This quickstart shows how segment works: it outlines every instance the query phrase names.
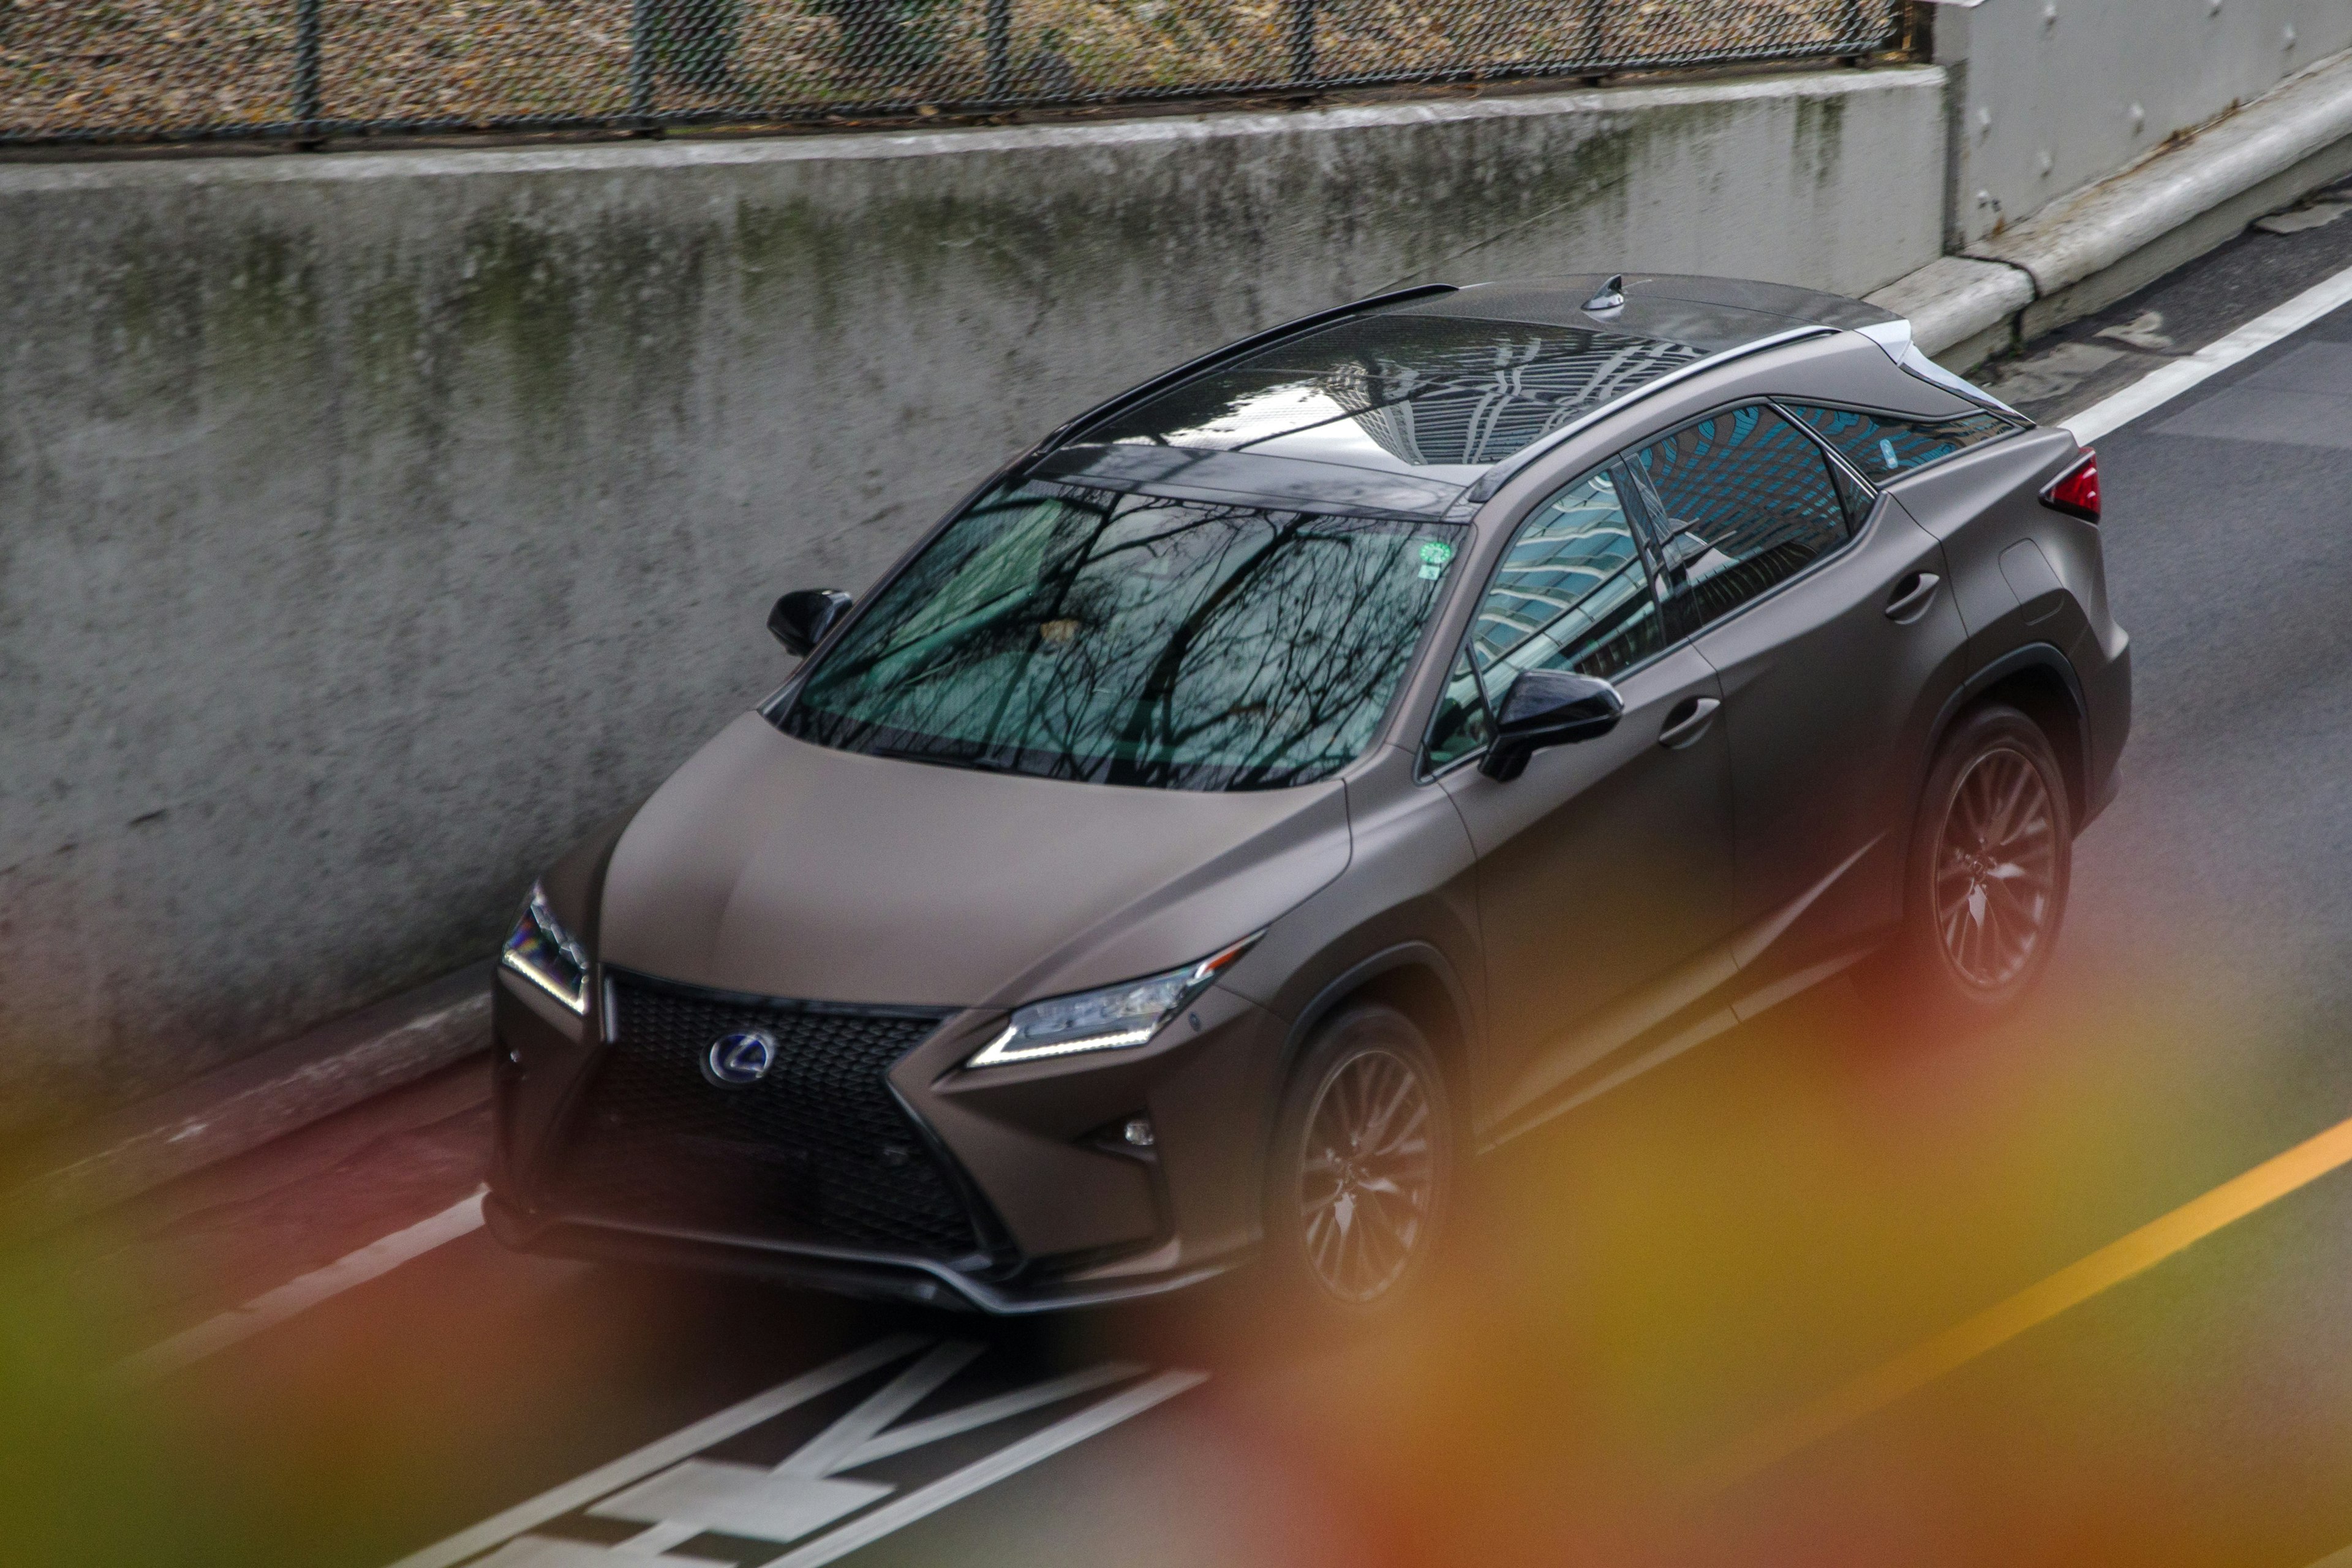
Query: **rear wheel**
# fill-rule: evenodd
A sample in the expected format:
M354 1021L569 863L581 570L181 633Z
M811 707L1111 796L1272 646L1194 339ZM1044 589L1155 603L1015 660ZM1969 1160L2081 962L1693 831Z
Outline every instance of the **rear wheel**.
M1448 1215L1454 1174L1454 1116L1443 1075L1423 1037L1407 1016L1383 1005L1350 1008L1323 1028L1304 1055L1285 1095L1267 1184L1267 1232L1274 1267L1287 1295L1344 1316L1370 1316L1404 1298L1428 1270Z
M2008 1012L2030 991L2048 964L2064 910L2070 883L2072 823L2063 775L2045 735L2022 711L1990 702L1962 716L1944 741L1931 767L1909 854L1904 927L1879 966L1882 998L1900 1007L1949 1021L1989 1021Z

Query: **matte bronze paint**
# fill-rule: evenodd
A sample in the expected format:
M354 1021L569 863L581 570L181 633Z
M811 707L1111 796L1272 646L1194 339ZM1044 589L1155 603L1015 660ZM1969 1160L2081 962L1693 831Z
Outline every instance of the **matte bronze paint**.
M1151 791L995 775L829 751L786 738L753 714L736 721L648 801L613 847L601 882L575 858L551 876L562 915L598 923L601 959L686 982L803 999L916 1003L963 1008L899 1063L890 1080L961 1163L1028 1264L1019 1279L962 1287L997 1309L1190 1279L1255 1240L1267 1135L1286 1068L1313 1022L1360 987L1421 974L1427 1019L1480 1139L1510 1134L1663 1050L1680 1049L1822 977L1877 939L1897 913L1896 875L1927 757L1978 670L2047 645L2083 697L2086 793L2105 798L2129 721L2127 640L2108 616L2095 528L2038 506L2035 492L2076 450L2063 431L2037 432L1976 449L1889 487L1857 542L1622 679L1626 718L1603 742L1539 752L1522 779L1500 785L1465 767L1433 783L1416 771L1419 742L1453 654L1513 530L1537 505L1596 463L1706 413L1770 395L1935 417L1964 411L1962 399L1898 371L1875 344L1844 331L1748 354L1624 405L1517 468L1475 513L1471 542L1377 743L1334 782L1242 795ZM1174 968L1262 926L1265 938L1181 1020L1143 1048L979 1071L960 1067L1018 1003ZM529 1215L528 1163L595 1047L568 1042L502 985L499 1029L527 1058L507 1098L512 1148L494 1204L503 1236L527 1241L556 1216ZM1675 279L1649 310L1751 336L1853 305L1788 291ZM2033 538L2067 589L2061 616L2031 626L1997 564L2003 549ZM1720 720L1686 751L1659 749L1656 728L1681 695L1720 694ZM1947 578L1927 617L1898 627L1880 613L1890 586L1918 569ZM1160 1133L1149 1157L1105 1146L1097 1134L1140 1110ZM874 1286L887 1268L827 1266L826 1283ZM1561 320L1597 279L1554 280ZM1685 889L1646 902L1639 885L1669 868Z

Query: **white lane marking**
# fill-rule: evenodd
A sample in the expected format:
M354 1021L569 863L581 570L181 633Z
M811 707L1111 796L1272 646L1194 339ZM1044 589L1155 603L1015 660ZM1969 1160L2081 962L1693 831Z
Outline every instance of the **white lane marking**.
M638 1568L645 1563L665 1563L671 1568L737 1568L734 1563L678 1553L640 1550L636 1538L607 1547L547 1538L527 1536L501 1547L494 1555L482 1559L470 1568L622 1568L635 1559Z
M478 1187L460 1202L430 1217L379 1239L328 1265L296 1279L117 1363L102 1375L107 1381L126 1387L151 1383L287 1321L328 1300L383 1275L404 1263L482 1227L485 1189Z
M983 1352L982 1345L969 1342L948 1342L933 1348L882 1388L803 1446L773 1472L778 1475L815 1479L830 1477L847 1467L845 1460L855 1450L875 1437L956 1375Z
M397 1562L391 1568L446 1568L498 1546L550 1520L582 1508L599 1498L677 1463L737 1434L923 1348L927 1342L914 1335L887 1337L743 1401Z
M404 1568L614 1568L632 1561L695 1562L676 1551L709 1530L782 1545L805 1542L773 1563L794 1565L832 1562L1205 1382L1206 1373L1173 1370L1150 1376L1133 1363L1105 1363L894 1428L891 1424L943 1387L982 1352L977 1344L897 1335L743 1404L392 1565ZM887 1481L844 1479L842 1472L1120 1382L1129 1386L886 1504L896 1488ZM777 1465L757 1465L705 1457L710 1447L825 1391L899 1360L909 1363ZM641 1524L639 1532L607 1545L528 1531L583 1509L588 1515ZM844 1519L845 1527L818 1536Z
M876 1479L845 1479L843 1472L1098 1387L1139 1377L1146 1368L1115 1362L961 1407L894 1432L891 1425L951 1380L982 1352L977 1343L948 1342L929 1350L783 1460L769 1467L696 1457L594 1503L590 1515L629 1521L666 1531L665 1544L680 1544L706 1530L787 1546L877 1505L898 1489ZM945 1504L1159 1401L1123 1405L1132 1388L1044 1430L1065 1436L1045 1443L1036 1433L957 1473L978 1477L961 1490L933 1483L883 1511L882 1534ZM623 1543L631 1547L652 1537L649 1531ZM907 1512L918 1497L931 1500Z
M626 1556L659 1557L667 1554L670 1548L681 1545L704 1531L700 1525L693 1522L680 1523L663 1522L653 1525L635 1535L613 1544L609 1551Z
M856 1468L886 1458L955 1436L1140 1374L1144 1367L1114 1361L956 1409L883 1433L862 1445L840 1461L837 1469Z
M2129 386L2062 423L2085 447L2352 301L2352 268L2347 268L2190 355L2158 369Z
M1105 1431L1207 1380L1205 1372L1177 1370L1161 1373L1129 1390L1109 1397L858 1519L840 1530L772 1561L764 1568L818 1568L1082 1441Z

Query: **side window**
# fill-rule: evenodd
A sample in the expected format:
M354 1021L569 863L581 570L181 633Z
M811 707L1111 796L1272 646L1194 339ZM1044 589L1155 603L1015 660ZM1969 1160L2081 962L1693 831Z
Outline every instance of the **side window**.
M1783 405L1869 479L1883 483L1974 446L2013 433L2018 426L1989 412L1975 412L1943 420L1928 420L1788 403Z
M1612 467L1587 475L1545 502L1523 522L1496 571L1431 724L1425 749L1429 766L1443 767L1483 747L1491 731L1485 698L1499 700L1513 679L1527 668L1560 669L1609 679L1662 649L1667 641L1661 613L1620 487L1620 472Z
M1827 457L1801 431L1772 409L1758 404L1709 416L1636 452L1626 467L1655 520L1667 589L1685 597L1694 627L1725 616L1843 544L1849 534L1848 514Z

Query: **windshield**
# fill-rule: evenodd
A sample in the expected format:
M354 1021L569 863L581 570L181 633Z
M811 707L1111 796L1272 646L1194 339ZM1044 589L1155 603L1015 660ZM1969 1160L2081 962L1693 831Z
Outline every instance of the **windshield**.
M786 733L840 749L1074 780L1168 788L1233 791L1300 784L1330 776L1369 748L1466 533L1460 525L1313 515L1032 482L994 491L950 525L886 587L772 717Z

